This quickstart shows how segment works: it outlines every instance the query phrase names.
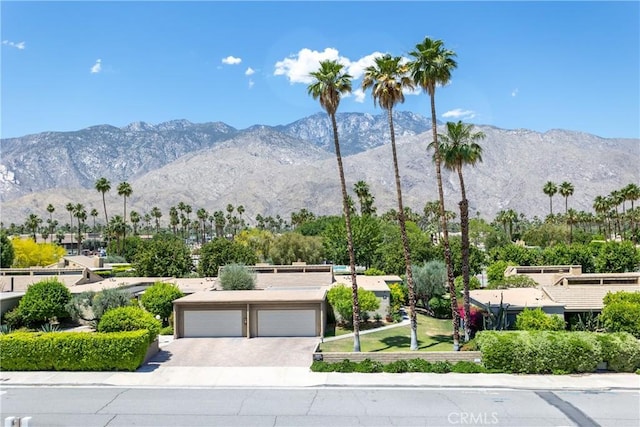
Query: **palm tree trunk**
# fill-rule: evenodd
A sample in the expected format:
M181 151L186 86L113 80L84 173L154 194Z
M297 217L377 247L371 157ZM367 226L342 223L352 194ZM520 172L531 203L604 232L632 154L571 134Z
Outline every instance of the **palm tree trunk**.
M108 219L106 205L105 196L105 192L102 192L103 206L105 214L105 219L107 225L108 223Z
M348 204L348 198L340 149L338 136L338 132L335 114L330 114L333 131L336 156L339 171L343 204L343 210L345 218L345 223L347 235L347 242L349 257L352 288L353 322L354 341L353 348L353 352L360 352L360 338L359 334L360 318L360 312L358 296L358 290L356 274L356 266L353 242L353 238L350 217L350 210Z
M434 141L435 153L436 174L440 208L440 220L443 237L442 242L444 250L445 263L447 268L447 280L449 288L451 308L452 312L453 340L454 351L458 351L460 339L459 334L459 319L457 299L455 291L453 268L447 225L447 220L445 214L444 196L442 183L441 162L439 147L437 140L437 135L435 101L435 93L430 93L431 107L432 132Z
M552 197L552 196L548 197L550 198L550 214L552 217L553 213Z
M406 270L406 275L409 297L411 332L410 331L411 339L410 350L414 351L418 349L417 332L416 301L415 288L413 282L410 249L406 229L404 208L403 207L400 176L399 171L392 113L392 109L388 108L388 113L392 150L395 177L398 206L398 218L403 246Z
M464 320L464 338L465 342L469 341L471 337L471 325L470 302L469 291L470 293L470 277L469 259L470 255L469 238L469 226L468 203L466 196L464 181L461 168L459 168L458 173L461 189L462 200L459 204L460 208L461 234L462 270L463 282L463 298Z

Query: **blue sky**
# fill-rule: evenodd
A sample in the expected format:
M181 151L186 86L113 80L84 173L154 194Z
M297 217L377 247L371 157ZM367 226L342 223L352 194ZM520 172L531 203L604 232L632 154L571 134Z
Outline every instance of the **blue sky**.
M355 89L360 88L362 71L378 52L404 56L427 36L444 40L446 47L457 52L458 65L448 86L437 90L436 100L439 119L492 125L508 129L525 128L542 132L557 128L587 132L604 137L640 138L640 2L622 2L177 2L1 2L1 135L6 138L45 131L69 131L99 124L122 126L135 121L154 123L183 118L197 123L221 121L240 129L256 124L283 125L323 110L306 92L308 73L316 69L319 59L336 58L349 66ZM358 92L342 100L339 111L381 113L369 95ZM414 93L398 109L428 115L428 96Z

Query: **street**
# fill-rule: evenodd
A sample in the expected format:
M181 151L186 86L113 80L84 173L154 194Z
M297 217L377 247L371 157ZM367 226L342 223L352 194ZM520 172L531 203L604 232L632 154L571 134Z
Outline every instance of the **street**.
M29 427L78 426L320 426L455 426L478 425L519 426L610 426L620 427L640 425L640 393L636 391L552 391L480 388L370 387L258 388L126 388L79 386L57 386L35 387L10 386L1 388L0 395L2 421L8 416L31 417Z

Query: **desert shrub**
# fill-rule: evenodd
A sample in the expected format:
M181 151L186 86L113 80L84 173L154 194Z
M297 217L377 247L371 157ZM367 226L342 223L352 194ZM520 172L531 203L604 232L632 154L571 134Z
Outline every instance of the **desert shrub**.
M255 273L252 273L244 264L230 264L225 266L220 272L219 282L224 290L251 290L255 288L256 277Z
M157 337L161 327L161 323L150 313L139 307L131 306L116 308L108 311L104 314L97 327L98 332L110 332L131 331L145 329L149 332L149 343L153 342Z
M452 318L451 306L451 302L448 298L440 297L433 297L429 302L429 306L435 318L443 319Z
M185 295L175 284L163 282L157 282L145 290L141 298L141 303L145 309L155 315L160 316L164 326L168 325L168 320L173 311L173 301Z
M627 332L633 334L636 338L640 338L640 292L618 292L614 293L608 293L603 300L604 304L600 317L606 330L610 332Z
M25 294L19 303L18 309L25 324L29 326L39 326L53 319L64 319L70 317L65 307L68 302L71 298L71 293L65 285L54 278L55 279L47 279L33 284L29 286Z
M383 364L379 362L370 360L371 359L366 359L356 364L353 372L364 373L378 373L383 371Z
M106 371L119 370L134 371L143 363L149 342L148 338L149 332L145 330L114 333L95 333L73 332L45 333L18 332L4 335L0 335L0 346L2 350L2 358L0 358L0 369L8 371Z
M619 372L632 372L640 367L640 341L628 333L621 332L617 333L596 334L596 338L599 342L601 347L601 361L606 362L608 370Z
M538 331L548 330L549 331L559 331L565 329L565 323L563 318L558 315L549 315L543 311L540 307L533 309L526 308L516 316L516 322L515 326L517 330Z
M529 373L533 374L554 373L570 373L591 372L595 371L597 364L602 360L601 347L594 333L583 332L549 331L481 331L476 337L481 352L484 366L489 369L495 369L510 373Z
M111 289L104 289L98 292L89 291L78 294L72 296L71 300L67 303L66 308L72 319L76 321L81 320L98 323L106 311L116 308L130 305L132 297L130 293L125 289L113 288Z

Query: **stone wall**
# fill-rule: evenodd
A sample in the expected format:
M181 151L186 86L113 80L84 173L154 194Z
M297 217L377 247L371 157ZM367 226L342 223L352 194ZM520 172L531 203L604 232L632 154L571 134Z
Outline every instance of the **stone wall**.
M437 361L447 361L451 363L455 363L461 361L466 361L479 363L481 359L481 352L477 351L460 351L456 352L450 351L442 352L363 352L357 353L351 352L329 353L317 352L313 354L313 360L321 360L332 363L340 362L346 359L355 362L359 362L368 359L384 363L390 363L398 360L423 359L433 363Z

